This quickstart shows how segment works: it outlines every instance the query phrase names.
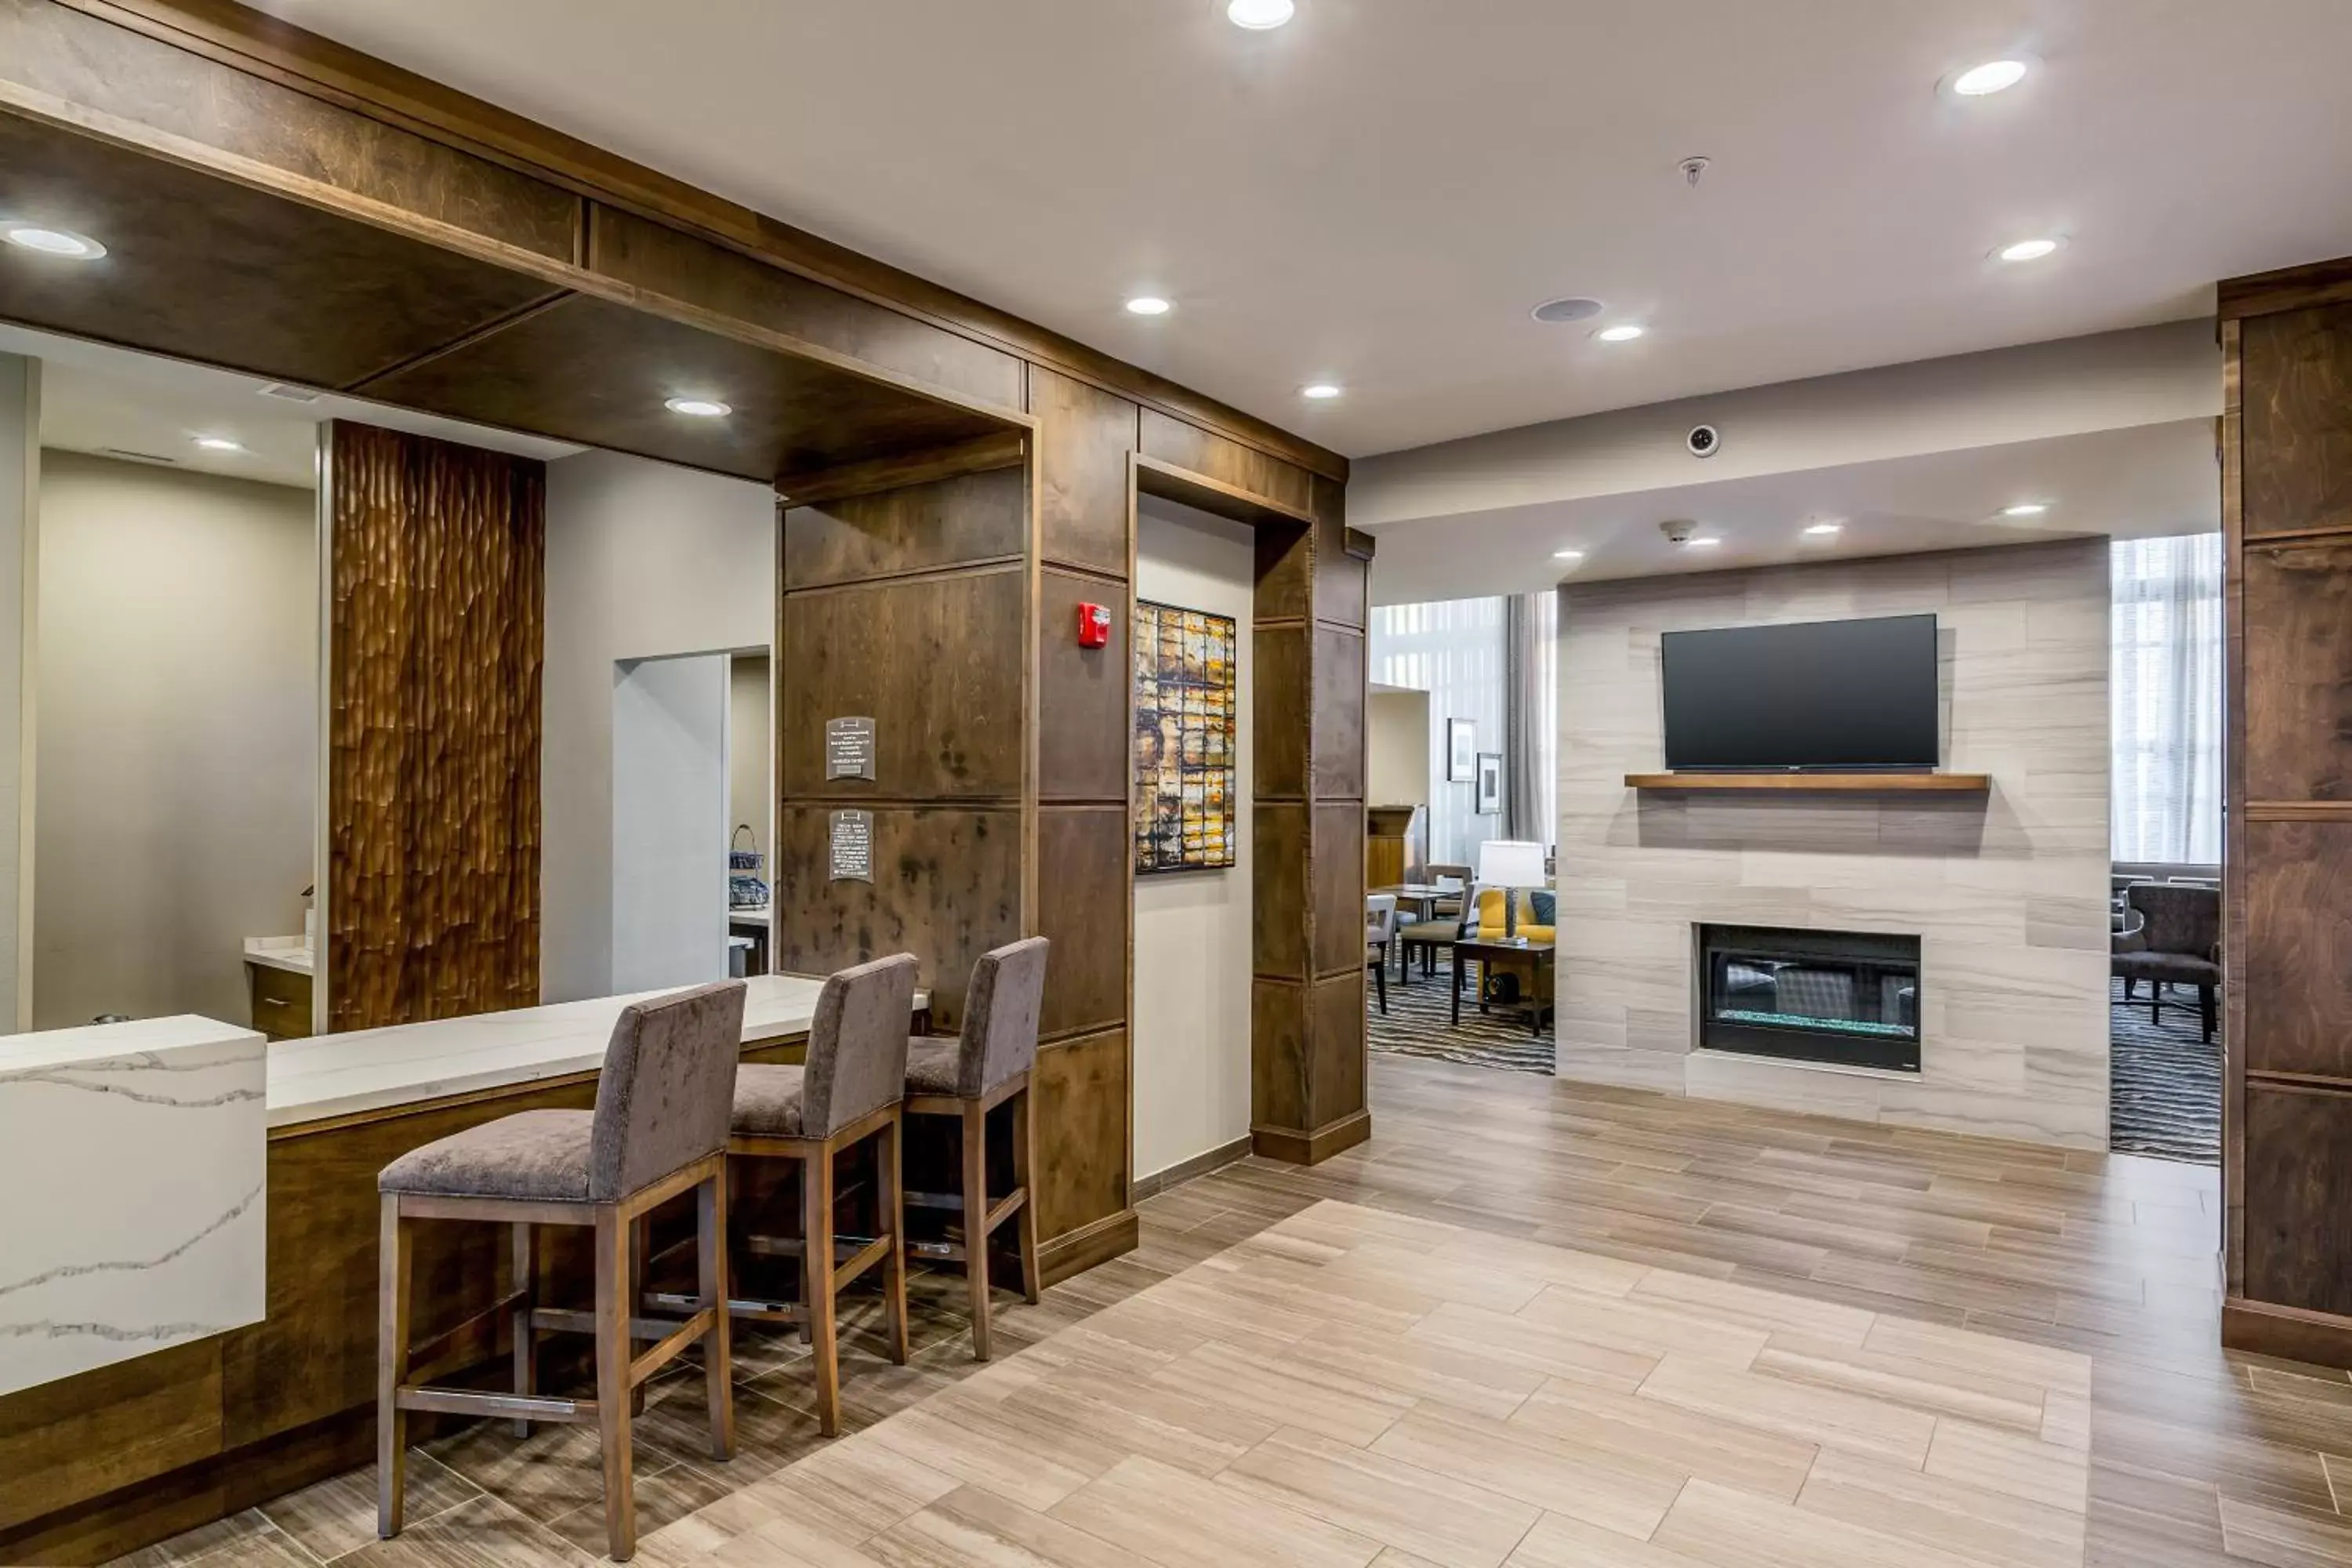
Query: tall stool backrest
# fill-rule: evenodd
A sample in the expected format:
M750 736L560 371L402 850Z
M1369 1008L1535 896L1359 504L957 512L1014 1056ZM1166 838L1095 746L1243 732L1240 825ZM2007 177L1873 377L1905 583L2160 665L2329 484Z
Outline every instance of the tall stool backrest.
M745 983L729 980L624 1007L609 1041L597 1093L589 1152L589 1199L614 1202L699 1159L722 1152L727 1144L746 999Z
M1032 1068L1036 1049L1049 943L1043 936L1026 939L987 952L974 963L959 1044L957 1095L973 1099Z
M811 1027L803 1089L803 1137L821 1139L904 1097L911 1012L919 963L912 954L901 953L838 971L825 980Z

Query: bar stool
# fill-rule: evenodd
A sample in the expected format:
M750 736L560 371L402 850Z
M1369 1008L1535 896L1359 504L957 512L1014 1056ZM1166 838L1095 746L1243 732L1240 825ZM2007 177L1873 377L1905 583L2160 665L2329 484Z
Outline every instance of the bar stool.
M514 1114L441 1139L405 1154L382 1170L378 1423L379 1535L390 1539L403 1528L407 1414L412 1411L568 1423L597 1423L601 1436L608 1553L620 1562L635 1553L630 1394L688 1346L702 1342L713 1458L730 1459L734 1445L725 1243L727 1129L740 1048L746 987L738 980L624 1007L609 1041L593 1111L546 1110ZM499 1222L512 1226L513 1288L487 1310L425 1343L409 1343L413 1220ZM698 1299L684 1320L638 1316L634 1297L631 1237L638 1220L657 1205L691 1190L698 1199ZM535 1226L593 1227L593 1311L539 1307ZM594 1398L559 1398L536 1393L534 1333L541 1329L591 1333L596 1339ZM469 1331L503 1314L512 1321L512 1393L428 1386L426 1379L465 1363Z
M877 1263L883 1264L891 1360L904 1365L909 1352L900 1209L900 1110L918 962L911 954L898 954L837 972L825 981L813 1019L804 1065L744 1065L736 1080L729 1154L736 1176L747 1161L788 1160L798 1163L802 1185L803 1237L796 1239L747 1234L740 1243L749 1254L801 1258L803 1295L797 1303L737 1299L734 1315L756 1321L798 1323L810 1338L817 1382L817 1413L823 1436L835 1436L840 1423L835 1302L838 1291ZM878 1236L849 1241L842 1254L834 1237L835 1155L870 1138L879 1139Z
M986 952L974 963L961 1036L942 1038L919 1036L909 1042L905 1113L959 1119L962 1143L961 1194L909 1194L909 1206L961 1209L963 1241L947 1247L944 1256L965 1263L971 1298L975 1360L991 1358L989 1248L994 1231L1015 1215L1023 1288L1027 1301L1039 1300L1036 1225L1031 1185L1034 1164L1034 1127L1028 1082L1036 1047L1049 941L1034 936ZM1012 1189L992 1205L989 1200L986 1127L989 1111L1012 1100Z

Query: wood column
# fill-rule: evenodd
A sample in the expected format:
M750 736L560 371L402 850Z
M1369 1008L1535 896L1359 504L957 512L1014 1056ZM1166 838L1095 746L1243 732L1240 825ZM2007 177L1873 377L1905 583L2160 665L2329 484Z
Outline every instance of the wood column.
M2352 1366L2352 259L2224 283L2220 290L2226 397L2221 446L2227 584L2228 757L2224 958L2227 1006L2224 1135L2225 1344L2340 1366Z
M539 847L545 480L541 462L337 420L328 437L331 598L325 927L328 1027L344 1031L537 1005L539 998Z

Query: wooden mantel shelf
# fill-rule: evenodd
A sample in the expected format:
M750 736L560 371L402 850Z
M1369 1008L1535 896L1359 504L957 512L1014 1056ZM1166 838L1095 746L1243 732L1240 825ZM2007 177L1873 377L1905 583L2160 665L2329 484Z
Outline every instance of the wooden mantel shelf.
M1685 792L1759 792L1880 794L1988 794L1991 786L1990 775L1976 773L1628 773L1625 777L1625 786L1638 790Z

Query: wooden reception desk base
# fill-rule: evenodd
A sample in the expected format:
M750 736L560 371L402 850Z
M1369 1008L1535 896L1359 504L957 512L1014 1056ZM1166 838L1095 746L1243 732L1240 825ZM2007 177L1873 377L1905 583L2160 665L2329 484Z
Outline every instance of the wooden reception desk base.
M372 1461L377 1322L377 1173L398 1155L453 1132L524 1110L590 1108L597 1075L592 1069L272 1127L267 1155L268 1314L264 1322L0 1397L0 1563L97 1563ZM428 1338L472 1316L505 1288L506 1238L495 1226L423 1226L415 1271L417 1338ZM1042 1272L1052 1281L1136 1244L1131 1210L1122 1237L1096 1226L1049 1247ZM805 1026L746 1043L745 1061L796 1061L804 1053ZM587 1279L584 1264L550 1247L553 1278ZM314 1048L355 1037L329 1037L297 1048Z

